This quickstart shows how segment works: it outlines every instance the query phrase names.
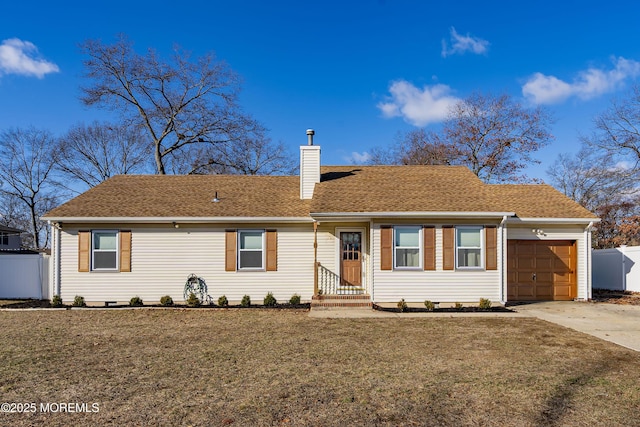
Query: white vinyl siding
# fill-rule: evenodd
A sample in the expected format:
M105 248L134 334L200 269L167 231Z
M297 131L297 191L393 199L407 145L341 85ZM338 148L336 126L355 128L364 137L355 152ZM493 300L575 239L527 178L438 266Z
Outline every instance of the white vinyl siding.
M81 295L89 302L118 301L126 302L136 294L146 302L156 302L164 295L170 295L175 301L182 301L184 284L189 274L193 273L206 280L211 297L215 300L223 294L232 302L239 302L246 293L254 302L261 303L267 292L272 292L278 301L287 301L295 293L301 295L303 301L309 301L313 293L313 226L309 224L300 225L256 224L260 229L275 229L278 233L278 271L254 271L249 274L225 271L225 230L235 225L227 224L216 226L182 226L178 229L171 227L132 227L131 273L122 274L78 273L78 242L77 229L98 228L89 226L73 228L70 223L61 232L61 258L60 277L61 295L64 301L72 301L75 295Z
M577 261L577 287L578 299L588 299L588 287L590 271L587 270L587 260L589 248L585 238L584 230L587 226L569 227L562 227L546 224L528 224L525 226L515 226L510 223L507 227L507 239L512 240L567 240L576 241ZM544 234L538 234L531 231L534 230L542 230Z
M371 253L373 262L373 302L388 303L394 303L403 298L408 302L416 302L421 303L428 299L435 302L451 303L456 302L477 304L480 298L487 298L496 302L500 302L502 297L501 282L501 271L503 263L502 257L498 256L498 270L492 271L486 271L482 269L452 270L443 270L443 245L442 226L451 224L435 224L431 221L425 221L425 224L435 225L435 236L436 270L432 271L412 270L381 270L380 259L380 224L374 224ZM502 250L502 228L498 227L498 255Z

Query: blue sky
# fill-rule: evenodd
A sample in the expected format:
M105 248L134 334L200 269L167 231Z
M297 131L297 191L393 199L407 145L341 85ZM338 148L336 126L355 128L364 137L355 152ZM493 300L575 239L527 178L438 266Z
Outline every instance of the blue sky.
M637 23L640 2L550 1L524 2L504 1L458 1L454 2L373 0L308 2L300 1L116 1L10 2L3 5L0 20L0 129L32 125L61 134L77 122L108 118L104 111L82 107L78 99L83 70L78 44L89 38L111 43L119 32L127 34L140 53L150 46L167 55L175 43L197 55L213 51L243 77L242 106L270 129L271 139L285 143L296 156L299 145L306 143L305 129L316 129L316 143L322 146L323 164L348 164L365 159L372 147L391 145L397 134L421 126L437 126L449 104L476 91L496 94L507 93L527 105L547 105L556 120L552 130L556 139L538 155L544 164L529 171L530 176L540 177L560 152L576 152L579 134L591 131L593 117L608 107L612 99L623 95L640 78L640 31Z

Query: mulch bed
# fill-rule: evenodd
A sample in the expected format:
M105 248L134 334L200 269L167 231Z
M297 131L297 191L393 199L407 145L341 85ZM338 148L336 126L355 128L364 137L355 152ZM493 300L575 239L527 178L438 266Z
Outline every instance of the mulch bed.
M492 307L488 309L481 309L476 306L471 306L459 308L452 307L442 308L436 308L432 310L427 310L426 308L416 307L409 307L403 311L394 307L383 307L376 305L372 306L375 310L387 312L424 313L476 313L499 312L514 312L511 309L501 306Z
M616 304L627 305L640 305L640 293L636 292L626 291L609 290L605 289L593 289L592 296L592 300L595 302L600 302Z

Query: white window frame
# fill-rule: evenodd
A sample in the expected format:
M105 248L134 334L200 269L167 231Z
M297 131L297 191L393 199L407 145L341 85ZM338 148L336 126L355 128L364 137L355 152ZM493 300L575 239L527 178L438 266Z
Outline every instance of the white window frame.
M420 225L403 225L401 226L393 226L393 266L394 270L423 270L423 227ZM417 229L418 233L418 266L397 266L397 249L414 249L417 247L398 247L396 244L396 229Z
M0 232L0 246L8 246L9 244L9 233L7 232ZM6 240L6 243L3 242Z
M457 270L484 270L485 266L485 251L484 226L455 226L455 264ZM476 266L460 266L459 259L459 249L479 249L480 253L479 257L480 259L480 265ZM466 247L459 245L458 230L477 230L480 235L480 246Z
M242 229L237 231L237 255L237 271L266 271L266 229ZM258 251L254 249L241 249L241 239L242 233L255 233L257 232L261 233L261 266L259 267L242 267L241 262L241 252L248 251Z
M92 230L91 233L90 252L91 258L91 271L104 272L115 272L119 271L120 251L119 230L105 229L103 230ZM96 250L94 245L95 239L95 234L115 234L116 249L115 250L116 257L115 258L115 268L95 268L95 252L115 252L111 249L107 250Z

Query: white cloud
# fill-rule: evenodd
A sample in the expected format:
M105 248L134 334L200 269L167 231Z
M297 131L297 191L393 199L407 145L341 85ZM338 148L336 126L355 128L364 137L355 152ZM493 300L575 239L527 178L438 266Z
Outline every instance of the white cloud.
M38 54L38 48L32 43L27 41L23 41L16 38L12 38L3 41L0 45L0 75L5 74L16 74L28 76L34 76L38 78L43 78L46 73L59 72L58 66L51 62L37 58Z
M443 38L442 43L442 50L441 55L446 58L448 56L455 54L463 54L467 52L471 52L477 54L484 54L488 51L489 42L479 38L470 36L468 33L464 36L457 33L454 27L451 27L450 33L451 39L451 48Z
M352 152L350 156L344 158L349 163L356 164L360 164L367 163L372 157L369 153L365 152L360 153L356 152Z
M579 72L576 78L570 83L561 80L554 76L549 76L538 72L529 78L522 88L523 95L536 104L552 104L561 102L571 97L576 97L583 100L590 99L615 90L628 79L640 76L640 62L619 57L613 60L614 68L607 70L592 68Z
M387 101L378 103L377 107L381 110L384 117L388 118L397 117L401 117L407 122L416 126L424 126L430 123L434 123L439 122L445 119L452 106L461 100L457 97L450 95L451 91L449 86L441 84L430 86L425 85L422 89L418 88L409 82L403 80L399 80L392 83L389 89L390 95Z

